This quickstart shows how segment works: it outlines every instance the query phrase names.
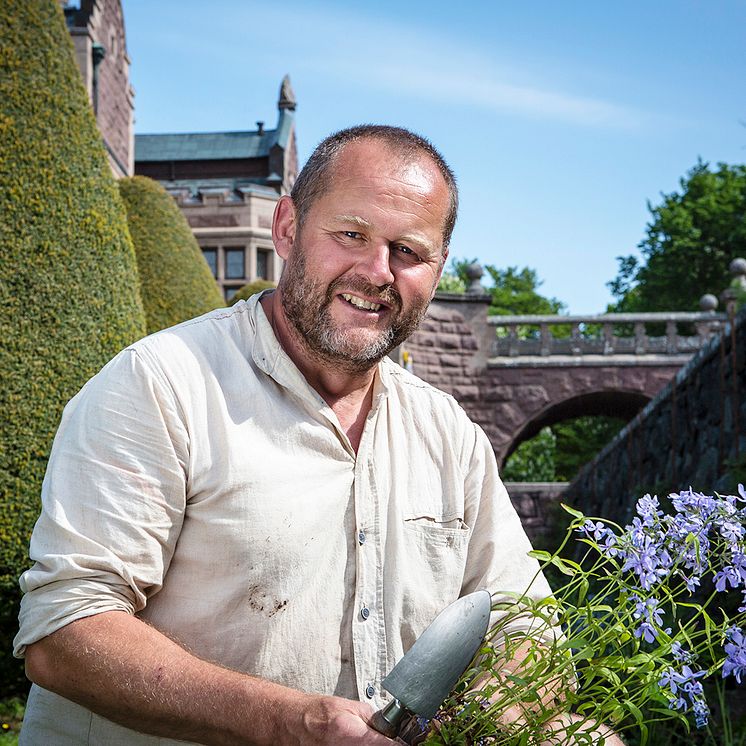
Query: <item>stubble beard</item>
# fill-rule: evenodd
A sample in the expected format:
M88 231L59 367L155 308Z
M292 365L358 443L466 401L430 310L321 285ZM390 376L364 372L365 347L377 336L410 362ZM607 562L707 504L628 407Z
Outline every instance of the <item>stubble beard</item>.
M307 276L305 254L296 240L292 259L286 264L280 283L283 311L299 341L308 352L347 372L362 373L376 366L385 356L413 333L424 318L430 298L419 301L406 311L402 311L402 300L399 292L390 286L382 288L373 285L362 275L344 275L337 278L324 290L322 283ZM390 324L373 339L364 331L340 328L335 324L330 311L331 305L340 291L360 294L369 298L375 298L386 304L393 315Z

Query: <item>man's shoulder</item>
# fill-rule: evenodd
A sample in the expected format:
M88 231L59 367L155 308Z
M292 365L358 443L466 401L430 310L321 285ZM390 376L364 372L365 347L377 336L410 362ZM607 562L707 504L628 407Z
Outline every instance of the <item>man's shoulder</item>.
M458 418L466 423L471 423L469 417L454 397L450 394L436 387L408 371L387 357L383 363L389 387L401 401L403 405L411 404L423 408L433 414Z
M168 359L186 354L199 357L218 350L225 350L234 344L246 350L246 340L254 336L255 328L252 306L242 301L233 306L224 308L219 308L175 325L152 333L130 345L127 349L151 359Z
M170 327L152 333L134 343L133 347L163 344L168 338L196 339L217 333L222 334L230 334L241 328L242 324L251 319L253 307L245 302L241 301L232 306L223 308L218 308Z

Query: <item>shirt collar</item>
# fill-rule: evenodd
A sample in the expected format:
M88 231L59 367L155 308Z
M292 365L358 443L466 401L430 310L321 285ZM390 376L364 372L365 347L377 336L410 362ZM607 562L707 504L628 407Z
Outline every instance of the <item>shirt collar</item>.
M326 408L328 406L321 396L308 383L303 375L279 343L269 320L260 301L261 297L272 292L272 288L251 297L246 303L256 332L252 352L252 356L256 365L279 384ZM375 409L388 392L391 381L390 361L385 360L378 364L373 388L373 409Z

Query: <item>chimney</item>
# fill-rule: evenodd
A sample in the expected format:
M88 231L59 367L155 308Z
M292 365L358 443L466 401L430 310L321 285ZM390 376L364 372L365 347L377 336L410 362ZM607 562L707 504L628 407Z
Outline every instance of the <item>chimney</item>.
M262 121L258 121L256 122L257 126L257 130L259 135L265 134L264 133L264 122Z

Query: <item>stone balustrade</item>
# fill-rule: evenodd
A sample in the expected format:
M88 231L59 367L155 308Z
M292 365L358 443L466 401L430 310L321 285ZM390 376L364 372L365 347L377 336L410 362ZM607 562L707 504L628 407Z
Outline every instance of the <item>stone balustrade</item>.
M720 331L727 320L727 314L710 312L661 312L657 313L611 313L595 315L496 315L487 317L486 342L488 358L546 357L553 356L619 355L642 356L648 355L689 356L701 348Z

